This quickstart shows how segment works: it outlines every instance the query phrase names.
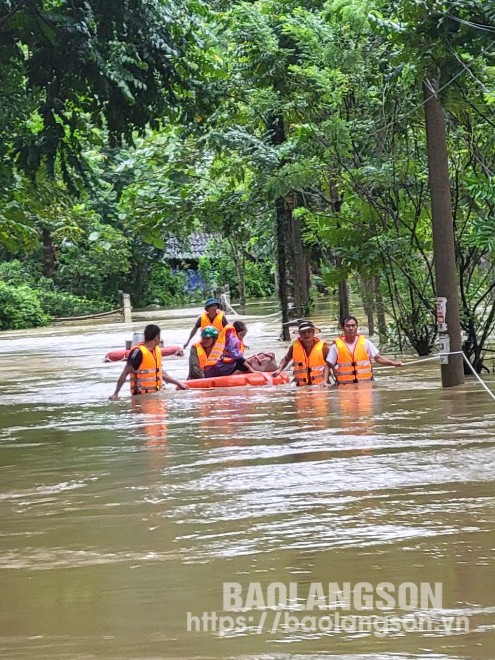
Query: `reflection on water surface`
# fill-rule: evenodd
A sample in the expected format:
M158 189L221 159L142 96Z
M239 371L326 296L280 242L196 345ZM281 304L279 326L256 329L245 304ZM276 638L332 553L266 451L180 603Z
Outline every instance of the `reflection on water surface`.
M121 325L75 329L52 329L6 334L2 340L0 475L0 654L3 659L40 657L330 659L363 660L495 658L494 556L495 538L495 411L493 402L474 382L454 391L440 389L437 363L416 364L403 370L380 370L374 388L331 390L280 388L176 392L131 400L124 388L120 402L107 402L123 364L102 364L104 353L120 345L132 332ZM219 633L186 631L187 614L223 613L222 583L239 582L245 590L254 581L265 591L272 582L296 583L305 595L312 583L443 583L443 604L435 616L467 616L470 633L404 632L386 636L350 631L254 630L264 609L236 613L255 617L249 630ZM250 324L249 343L253 352L275 346L279 357L286 351L276 340L279 327L270 319ZM166 323L165 343L181 343L189 332L190 320ZM176 377L185 377L187 358L166 358L166 369ZM277 608L265 611L267 622L273 623ZM296 613L305 600L291 604Z

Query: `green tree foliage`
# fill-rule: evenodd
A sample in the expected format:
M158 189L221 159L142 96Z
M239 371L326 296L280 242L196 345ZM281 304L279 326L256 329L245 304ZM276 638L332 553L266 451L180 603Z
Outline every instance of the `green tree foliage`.
M436 80L440 98L447 112L454 225L461 305L461 325L465 335L464 350L479 373L483 365L483 346L495 328L495 314L491 312L495 301L492 268L492 252L478 231L480 226L486 227L490 211L490 199L477 189L477 198L473 196L473 182L478 181L483 187L483 182L492 171L491 148L486 148L491 141L494 125L491 117L489 85L493 79L491 68L491 52L495 43L494 3L477 0L457 0L440 4L429 0L414 2L405 0L387 6L387 11L377 17L377 22L385 31L390 42L400 45L395 60L415 62L414 70L419 81L424 78L432 90L429 80Z
M170 267L164 263L155 263L151 269L141 300L139 301L142 306L153 305L158 305L164 307L170 307L183 305L190 301L190 297L187 293L187 275L183 272L174 273ZM199 291L198 300L202 299L203 294Z
M241 289L234 256L230 251L229 246L219 244L213 251L212 256L202 257L199 262L199 271L207 287L212 290L222 283L228 282L231 294L235 299L240 299ZM252 258L245 260L245 295L250 298L270 297L275 293L274 286L273 265L266 259L256 259Z
M14 85L16 89L25 87L31 101L31 112L21 114L20 131L14 131L10 139L20 167L33 176L44 161L53 175L57 159L62 176L70 183L72 168L84 176L80 155L83 139L91 140L95 127L106 128L110 145L133 140L134 131L142 131L150 124L158 124L165 115L175 117L181 121L190 117L198 103L198 71L201 65L203 44L196 12L201 9L200 3L153 0L126 2L107 0L40 0L33 2L3 0L0 4L0 59L4 76L9 83L2 96Z
M203 23L206 7L201 0L144 0L136 2L103 2L99 0L0 0L0 245L4 258L40 258L45 272L58 286L65 286L70 294L98 296L102 301L116 300L119 287L136 267L130 260L130 234L138 245L149 237L137 227L119 226L116 205L120 191L104 177L110 156L150 128L172 121L187 131L195 124L214 98L214 69L206 55L206 40L211 38ZM210 86L203 87L205 72L210 74Z
M13 329L23 329L47 325L49 318L43 311L40 299L36 291L31 290L27 285L13 286L0 282L0 330Z
M13 289L20 286L29 288L33 295L28 299L37 298L44 314L42 326L51 317L75 316L102 312L110 309L109 301L89 299L72 294L60 289L51 278L44 277L41 272L41 268L36 261L26 261L12 260L0 264L0 282ZM5 327L13 327L6 322ZM13 315L9 311L8 318ZM22 327L32 327L28 324Z
M207 284L230 282L239 298L271 292L276 260L280 255L280 214L284 215L288 262L296 258L297 242L289 237L301 229L305 251L313 277L332 291L346 279L373 282L368 291L371 306L388 312L390 342L426 355L435 344L434 273L421 80L435 75L447 118L454 218L465 349L478 371L494 325L493 232L495 151L493 42L495 38L494 3L480 0L409 0L369 2L365 0L297 0L213 1L67 2L59 0L0 2L0 240L5 258L37 263L29 272L49 275L46 291L116 303L118 288L132 292L134 303L183 304L184 277L172 273L162 261L168 239L203 230L221 238L215 258L201 262ZM286 279L302 275L293 270Z

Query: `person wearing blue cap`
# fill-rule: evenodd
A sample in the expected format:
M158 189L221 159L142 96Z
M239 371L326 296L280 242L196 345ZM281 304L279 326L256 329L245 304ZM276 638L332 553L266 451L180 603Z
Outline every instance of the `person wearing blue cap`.
M215 298L208 298L205 303L205 311L197 320L193 328L187 341L183 347L185 350L193 337L200 328L202 330L208 326L212 326L217 329L219 334L228 323L224 313L220 308L220 302Z

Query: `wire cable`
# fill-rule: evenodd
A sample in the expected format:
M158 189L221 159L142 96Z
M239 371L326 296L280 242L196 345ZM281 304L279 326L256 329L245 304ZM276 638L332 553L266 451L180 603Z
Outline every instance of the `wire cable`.
M440 353L434 356L424 358L417 360L409 361L404 363L403 366L404 368L413 364L417 364L439 359L440 357L452 355L462 355L464 360L469 367L473 374L481 385L484 388L491 398L495 400L495 395L487 386L476 372L474 368L469 361L469 360L463 351L455 351L457 352ZM382 369L397 368L390 366L381 366L373 367L373 369Z

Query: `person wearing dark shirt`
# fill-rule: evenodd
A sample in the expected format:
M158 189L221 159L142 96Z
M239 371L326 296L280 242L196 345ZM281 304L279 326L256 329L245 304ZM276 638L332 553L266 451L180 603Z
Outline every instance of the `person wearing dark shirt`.
M144 328L144 342L132 348L128 357L127 362L117 382L115 391L109 398L117 401L119 392L130 373L131 379L131 395L153 393L161 390L164 382L174 384L180 389L187 389L187 386L179 382L167 374L161 367L162 359L160 347L160 328L152 323Z

